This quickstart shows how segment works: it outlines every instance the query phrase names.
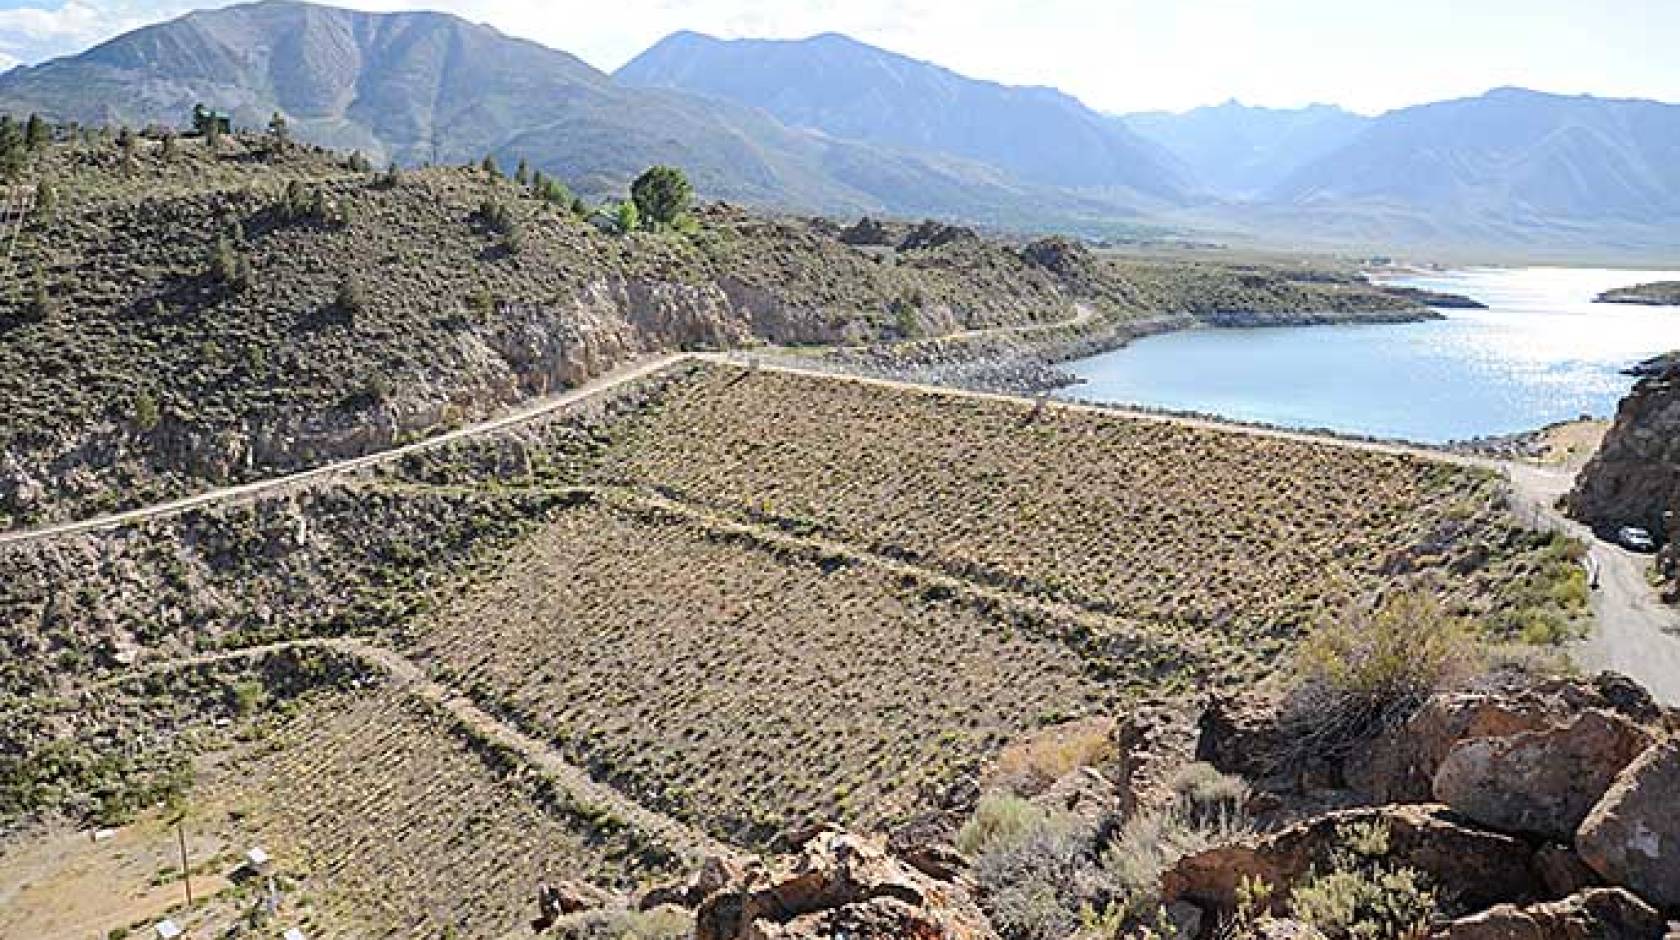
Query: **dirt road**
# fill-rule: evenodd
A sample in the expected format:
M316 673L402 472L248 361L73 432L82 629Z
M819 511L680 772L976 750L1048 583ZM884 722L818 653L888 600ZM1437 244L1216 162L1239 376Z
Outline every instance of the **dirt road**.
M1572 488L1575 472L1572 468L1550 468L1515 461L1509 465L1509 475L1519 502L1518 514L1551 529L1567 532L1589 546L1588 563L1598 574L1598 588L1593 591L1591 603L1595 621L1594 633L1570 650L1572 658L1585 670L1614 670L1638 681L1662 702L1680 707L1680 612L1662 603L1646 577L1651 561L1650 556L1636 554L1595 536L1586 526L1567 518L1553 508L1558 498Z

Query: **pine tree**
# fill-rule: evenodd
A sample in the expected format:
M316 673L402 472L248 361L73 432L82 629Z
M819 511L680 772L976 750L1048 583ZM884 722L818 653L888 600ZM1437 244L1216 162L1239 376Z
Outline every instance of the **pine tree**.
M41 149L49 142L50 130L45 121L36 113L31 113L27 121L25 129L25 143L28 150L35 151Z
M522 186L528 185L530 178L530 169L526 160L522 157L518 164L514 178L516 183Z
M480 169L485 173L495 179L501 179L502 175L501 171L493 155L487 153L480 164Z

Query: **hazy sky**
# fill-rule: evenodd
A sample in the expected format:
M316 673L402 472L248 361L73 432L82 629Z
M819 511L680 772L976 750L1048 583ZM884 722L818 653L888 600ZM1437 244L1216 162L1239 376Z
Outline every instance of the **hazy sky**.
M1055 85L1102 110L1182 109L1236 97L1247 103L1282 107L1329 101L1369 113L1428 100L1469 95L1507 83L1551 91L1680 100L1680 0L1132 0L478 0L342 0L338 5L374 10L425 8L445 10L576 54L609 71L668 32L685 28L725 36L797 37L833 30L975 76L1012 83ZM73 52L139 25L222 2L202 0L0 0L0 68Z

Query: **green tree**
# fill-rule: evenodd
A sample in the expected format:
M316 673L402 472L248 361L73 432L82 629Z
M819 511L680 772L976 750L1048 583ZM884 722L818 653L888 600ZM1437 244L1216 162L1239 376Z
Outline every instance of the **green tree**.
M359 279L352 275L346 277L339 282L335 298L335 307L350 325L354 326L356 318L367 311L367 299L365 291Z
M46 122L36 113L31 113L25 127L25 139L26 147L32 151L39 150L49 142L50 130Z
M161 154L165 163L172 163L179 157L179 145L177 135L171 131L165 133L162 143Z
M398 164L394 161L389 164L387 170L380 176L379 185L383 188L394 189L401 185L402 179L402 171Z
M498 164L493 155L487 153L480 164L480 169L485 173L493 178L498 179L502 178L502 174Z
M34 284L30 302L27 308L28 317L32 322L43 323L50 319L55 311L55 305L48 287L44 270L37 264L34 270Z
M218 282L232 291L241 291L248 287L251 277L249 262L236 250L233 239L225 234L219 237L212 254L211 267L211 275Z
M57 193L55 188L45 179L40 179L35 189L34 210L34 217L36 222L41 225L46 225L51 223L56 207Z
M686 211L692 198L692 187L682 171L673 167L661 165L652 167L635 180L631 189L632 198L637 208L642 224L651 230L662 231L671 228Z
M351 171L359 173L369 172L372 166L360 150L355 150L350 155L347 161L347 166Z
M516 183L523 186L527 185L530 181L530 169L528 163L525 158L521 157L517 166L514 178Z
M26 145L23 131L9 115L0 114L0 179L8 181L15 180L22 174L26 161Z
M156 399L149 391L143 389L135 395L133 406L133 417L135 426L144 432L149 432L157 427L161 419L160 407Z
M632 201L626 201L619 204L616 214L616 220L619 231L623 233L628 233L638 229L640 222L640 215L636 203Z

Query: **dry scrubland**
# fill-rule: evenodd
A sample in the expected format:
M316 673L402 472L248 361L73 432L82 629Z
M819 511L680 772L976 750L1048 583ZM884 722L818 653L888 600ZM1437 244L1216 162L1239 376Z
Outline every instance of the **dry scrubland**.
M265 845L297 879L292 891L311 901L321 923L366 936L497 936L509 934L529 922L531 890L538 881L586 880L602 886L629 887L677 874L675 859L586 809L571 805L537 774L427 705L393 690L373 688L330 693L223 762L212 780L194 792L192 802L224 811L248 843Z
M644 487L794 532L817 533L974 580L1159 626L1170 635L1201 631L1257 639L1266 657L1316 619L1398 575L1438 574L1454 607L1513 631L1583 599L1557 584L1571 569L1562 547L1543 545L1516 527L1488 473L1408 457L1070 409L903 390L775 372L710 369L625 426L596 473L602 481Z
M742 844L762 845L791 822L812 814L877 823L928 803L960 773L1025 729L1068 715L1110 712L1127 693L1188 668L1168 650L1119 649L1106 663L1093 662L1052 634L1059 625L1026 613L989 609L866 565L746 541L655 512L590 505L575 508L523 543L500 574L442 612L414 641L414 658L434 667L440 679L500 707L642 802Z
M169 669L168 658L293 637L353 635L406 657L439 684L646 806L747 850L765 849L785 827L815 816L873 828L959 824L993 759L1040 728L1073 718L1126 717L1144 699L1170 711L1199 688L1247 685L1277 671L1306 629L1399 584L1420 583L1497 632L1523 632L1582 612L1567 547L1519 532L1487 474L1418 459L1023 402L970 398L842 380L692 363L571 412L504 433L408 456L361 477L120 529L10 547L0 557L11 656L0 711L4 826L20 839L42 818L118 823L161 803L183 805L233 845L259 840L277 849L311 926L356 935L495 935L522 928L535 880L569 878L629 887L673 873L673 849L635 835L612 813L571 800L528 758L379 678L350 648L273 653L249 673L232 661ZM202 916L239 916L253 897L230 892Z
M438 167L387 176L346 157L295 146L277 152L259 136L229 135L214 152L197 139L162 141L88 130L30 152L20 184L52 198L24 222L11 254L13 277L0 292L0 518L4 529L92 515L377 450L401 439L430 434L604 372L643 352L764 344L870 343L1066 321L1080 302L1096 308L1104 335L1137 318L1167 312L1190 321L1232 310L1386 318L1428 316L1416 302L1383 293L1352 273L1202 262L1117 262L1058 237L1020 245L937 223L897 228L885 244L853 245L834 221L762 216L720 204L698 208L684 231L620 233L591 209L476 168Z

